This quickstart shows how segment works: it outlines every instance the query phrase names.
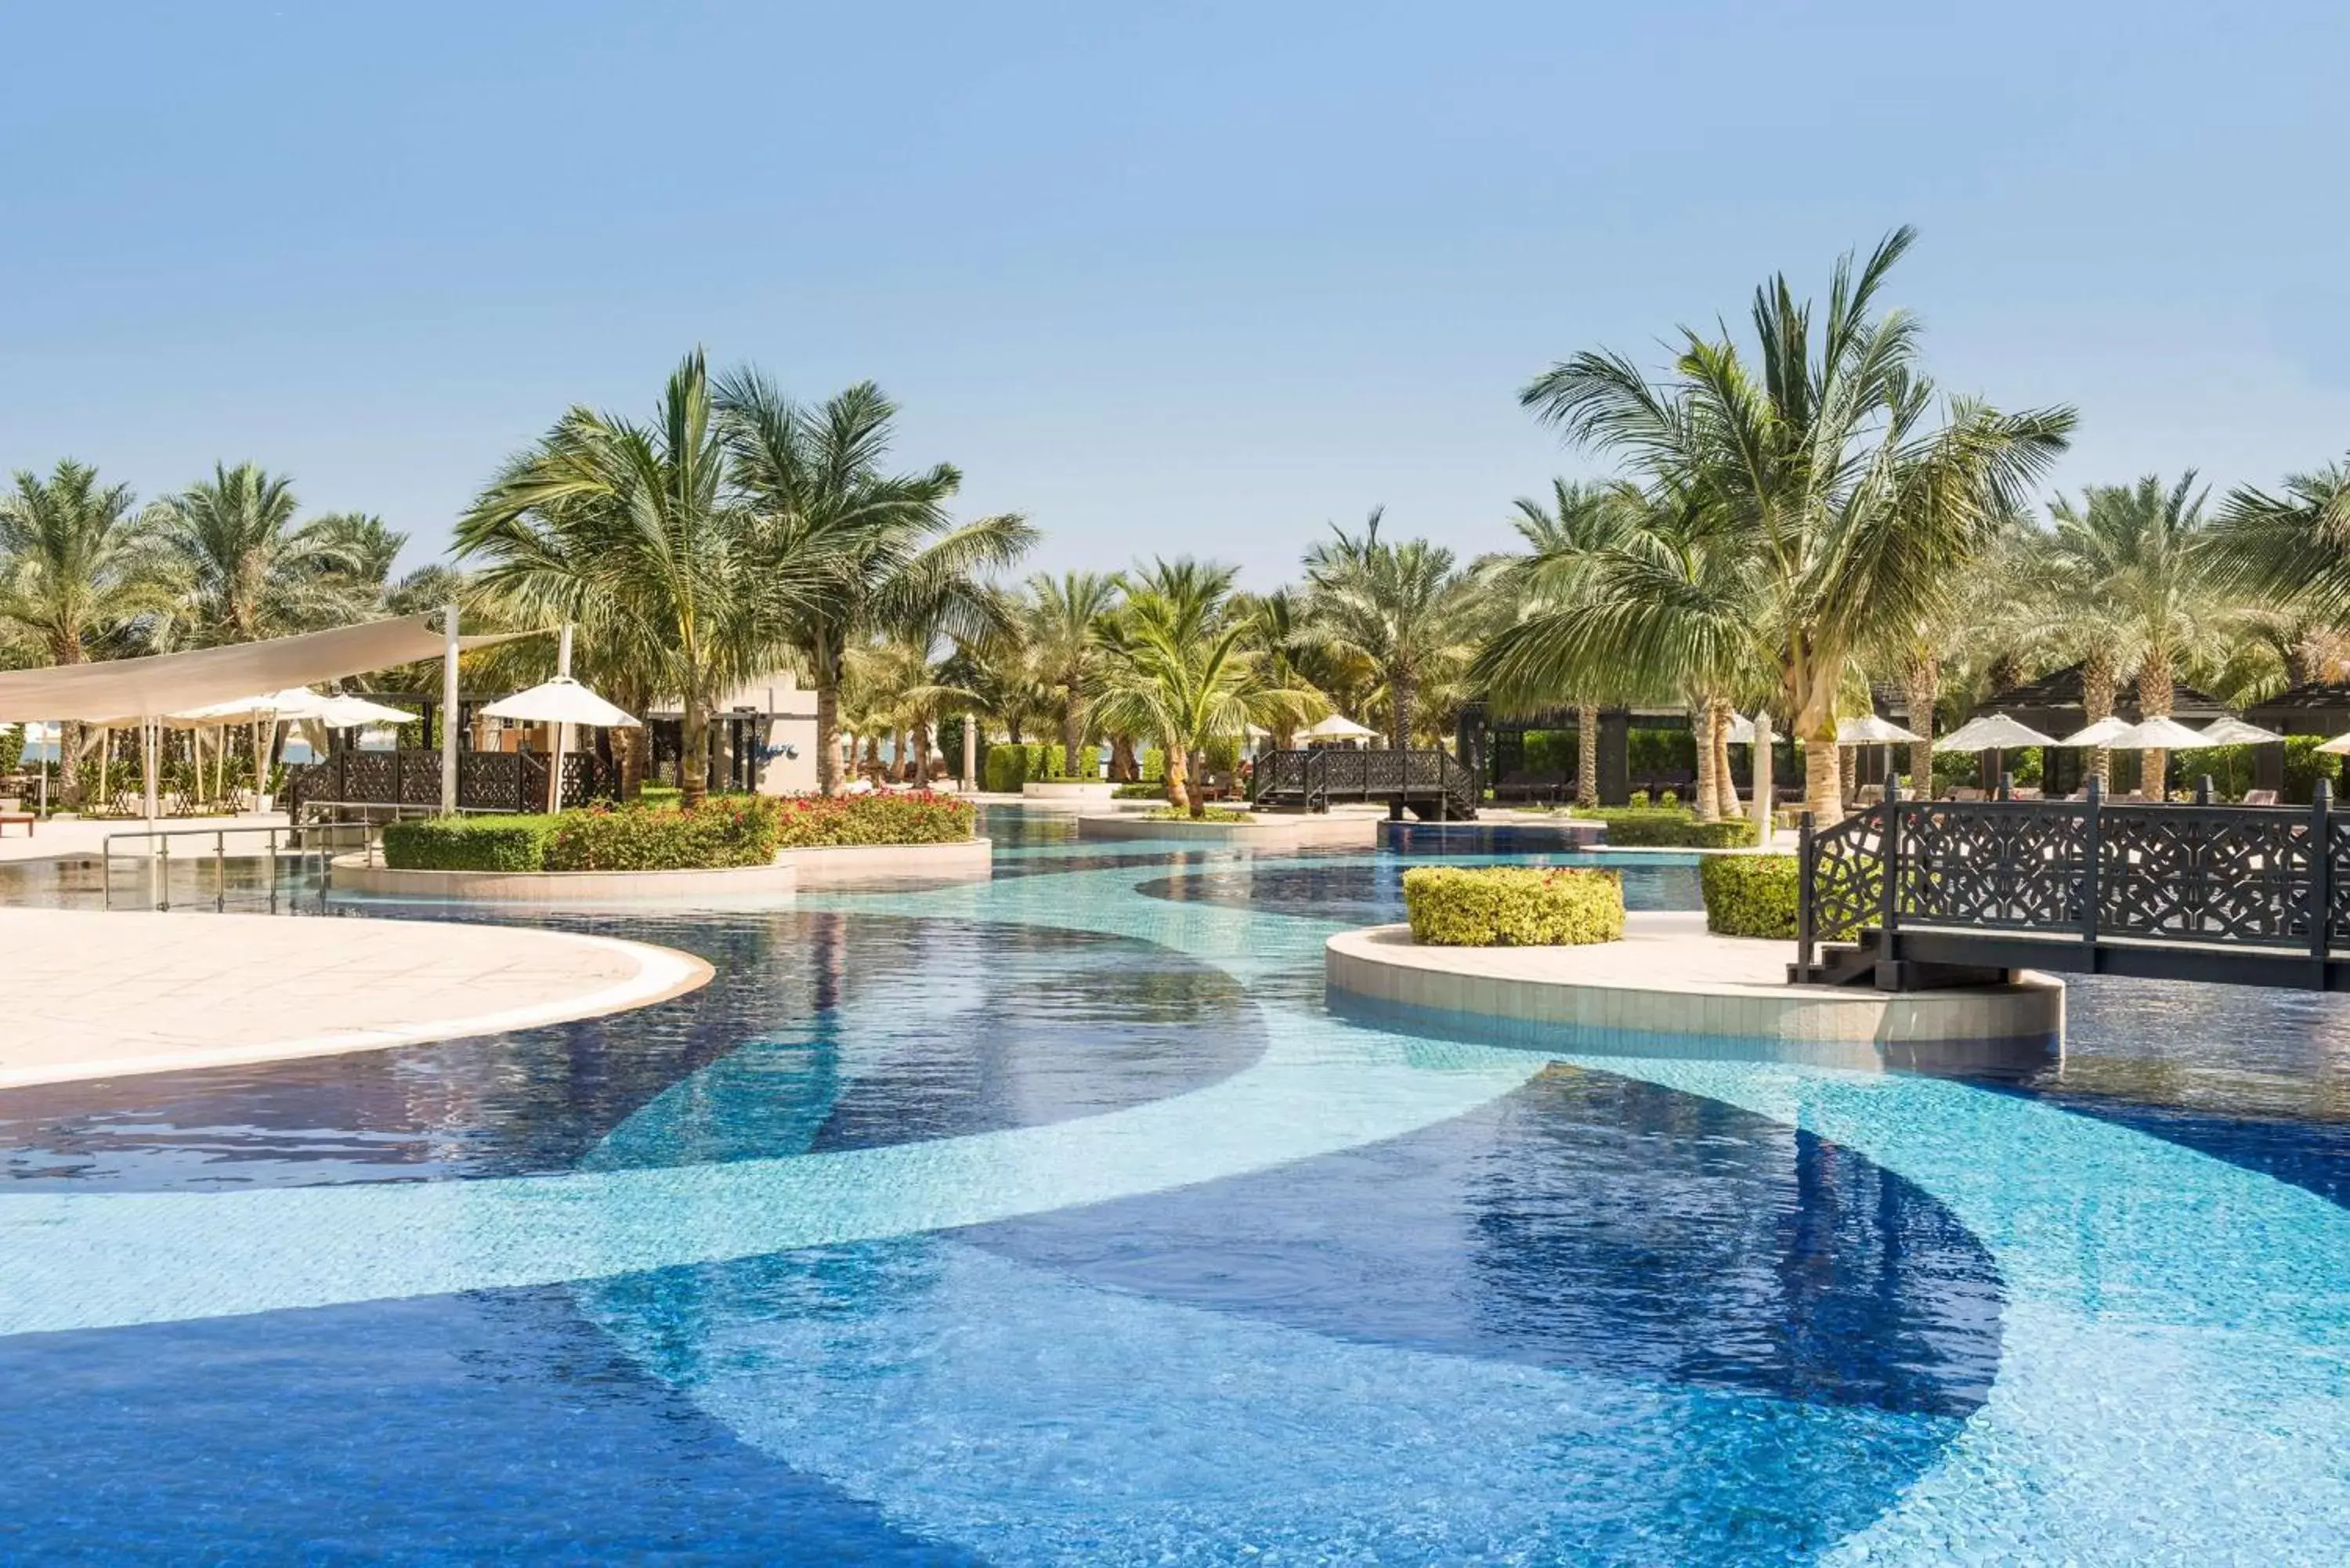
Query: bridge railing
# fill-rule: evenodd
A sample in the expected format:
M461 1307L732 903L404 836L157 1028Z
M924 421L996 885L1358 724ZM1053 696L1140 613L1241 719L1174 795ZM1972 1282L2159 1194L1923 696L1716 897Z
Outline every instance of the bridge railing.
M1832 827L1814 830L1806 815L1799 845L1798 967L1804 977L1814 975L1815 945L1876 931L1888 958L1901 929L2064 935L2091 945L2109 939L2326 955L2336 933L2350 933L2350 820L2333 812L2329 787L2323 780L2307 808L2107 802L2094 784L2084 800L2065 802L1887 800L1856 811Z
M1470 769L1441 750L1365 750L1320 748L1274 752L1257 760L1253 797L1260 805L1280 797L1297 796L1308 810L1318 810L1337 800L1379 800L1398 797L1446 799L1461 815L1473 815L1477 802L1476 780Z

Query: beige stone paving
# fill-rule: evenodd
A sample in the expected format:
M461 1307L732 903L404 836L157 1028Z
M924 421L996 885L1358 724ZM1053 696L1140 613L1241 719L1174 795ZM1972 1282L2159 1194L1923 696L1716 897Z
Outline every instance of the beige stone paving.
M369 1049L496 1032L634 1008L704 984L712 972L702 961L664 948L598 937L504 927L377 919L0 909L0 962L13 1006L0 1027L0 1086Z
M0 828L0 863L98 855L109 835L143 831L150 826L142 819L52 820L39 824L29 837L24 825L14 822ZM172 850L173 857L209 857L213 848L213 832L227 830L226 851L232 856L255 856L266 853L266 829L288 827L285 813L233 816L161 819L154 826L175 833L202 829L204 837L175 836ZM126 853L136 853L137 846L119 846Z

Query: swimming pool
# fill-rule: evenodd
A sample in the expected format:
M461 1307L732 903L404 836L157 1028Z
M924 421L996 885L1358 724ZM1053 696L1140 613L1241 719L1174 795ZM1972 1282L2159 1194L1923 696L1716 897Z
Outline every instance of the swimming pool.
M2331 999L2095 981L2075 989L2072 1055L2021 1083L1852 1075L1768 1064L1550 1056L1357 1026L1323 1010L1318 947L1330 929L1393 917L1400 862L1363 853L1274 857L1069 841L1066 825L997 815L993 883L806 897L790 909L566 920L698 951L719 970L707 991L639 1012L476 1042L0 1095L0 1365L11 1464L0 1468L0 1545L16 1560L680 1558L799 1563L2335 1561L2350 1533L2350 1011ZM1686 908L1690 867L1648 860L1627 872L1633 902Z

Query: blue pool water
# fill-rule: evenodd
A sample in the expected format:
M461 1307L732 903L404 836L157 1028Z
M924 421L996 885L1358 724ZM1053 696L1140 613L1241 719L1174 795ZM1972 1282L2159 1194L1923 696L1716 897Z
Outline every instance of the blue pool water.
M2076 986L2067 1058L1999 1082L1848 1075L1764 1062L1611 1058L1383 1033L1326 1011L1318 948L1330 930L1398 917L1401 861L1344 851L1274 857L1072 840L1064 821L999 815L993 882L807 896L791 909L555 919L695 950L717 969L707 990L627 1016L402 1051L0 1093L0 1558L33 1562L637 1560L833 1563L2338 1562L2350 1531L2350 1008L2334 999L2102 981ZM1693 906L1693 868L1649 858L1625 868L1635 907Z

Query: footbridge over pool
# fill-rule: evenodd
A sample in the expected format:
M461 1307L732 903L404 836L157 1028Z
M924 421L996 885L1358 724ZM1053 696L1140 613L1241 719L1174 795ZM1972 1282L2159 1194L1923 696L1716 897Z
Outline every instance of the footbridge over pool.
M2350 989L2350 814L2338 813L2323 781L2309 806L2258 807L2213 805L2205 787L2192 805L2106 800L2094 784L2080 800L1953 802L1889 798L1821 829L1805 819L1800 840L1796 981L1912 990L1995 979L2020 969L2324 990Z

